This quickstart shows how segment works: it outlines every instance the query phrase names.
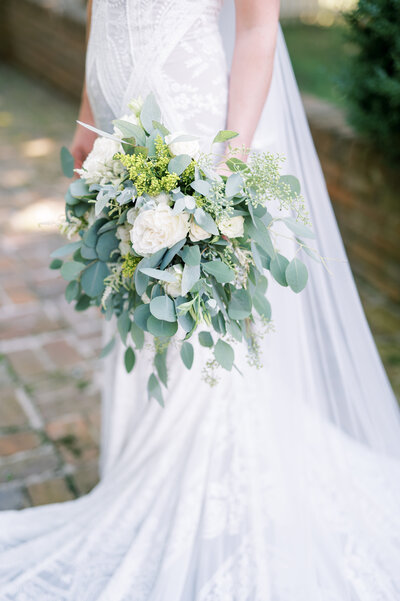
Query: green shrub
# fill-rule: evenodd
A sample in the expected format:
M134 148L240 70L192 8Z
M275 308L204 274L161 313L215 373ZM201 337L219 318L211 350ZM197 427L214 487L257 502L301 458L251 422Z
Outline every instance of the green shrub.
M345 17L349 27L348 38L357 50L348 60L341 86L347 98L349 110L349 120L358 131L368 136L375 146L393 160L400 159L400 0L359 0L358 6Z

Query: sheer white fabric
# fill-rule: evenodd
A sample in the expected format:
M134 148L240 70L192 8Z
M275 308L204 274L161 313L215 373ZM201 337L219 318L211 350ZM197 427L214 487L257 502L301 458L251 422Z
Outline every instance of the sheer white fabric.
M288 156L287 171L299 175L317 234L319 252L336 260L330 263L331 275L310 260L311 281L307 290L298 296L271 284L267 294L272 302L276 332L264 338L264 367L258 371L246 365L245 350L238 345L236 351L244 375L223 372L220 383L212 390L201 379L201 368L209 357L207 349L196 347L197 359L191 371L185 371L172 348L168 397L165 409L147 401L146 385L151 359L145 352L139 358L133 374L125 374L120 346L107 366L104 412L102 481L88 496L72 502L0 515L0 601L170 601L397 601L400 597L399 559L400 555L400 429L397 408L364 317L340 239L283 40L280 33L272 86L253 146L277 150ZM99 127L124 112L129 98L153 90L171 127L197 133L205 139L225 124L228 71L218 28L219 0L95 0L87 67L88 89ZM224 31L231 32L232 15L226 7Z

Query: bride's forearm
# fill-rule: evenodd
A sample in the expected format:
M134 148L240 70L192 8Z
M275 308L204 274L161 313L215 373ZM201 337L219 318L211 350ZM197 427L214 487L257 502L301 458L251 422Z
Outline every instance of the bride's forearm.
M279 0L236 0L236 39L230 79L227 124L227 129L239 132L239 137L232 141L232 145L250 147L268 92L272 77L274 57L278 27L279 7Z

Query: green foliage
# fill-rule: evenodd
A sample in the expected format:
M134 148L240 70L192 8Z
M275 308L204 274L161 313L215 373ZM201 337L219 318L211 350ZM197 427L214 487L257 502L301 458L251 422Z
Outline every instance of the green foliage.
M341 86L346 95L349 108L349 119L356 129L370 138L374 146L382 150L393 161L400 159L400 0L359 0L357 7L346 15L346 20L349 26L348 38L357 49L356 53L348 59Z

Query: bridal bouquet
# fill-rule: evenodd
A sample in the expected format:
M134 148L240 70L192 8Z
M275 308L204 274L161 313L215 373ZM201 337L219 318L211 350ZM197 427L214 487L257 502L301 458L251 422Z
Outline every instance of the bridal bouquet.
M161 121L161 113L152 94L143 103L137 99L130 104L131 113L113 122L115 133L109 134L88 126L99 134L92 151L78 172L80 177L72 182L66 195L66 217L60 229L70 238L78 238L53 252L51 268L58 269L68 282L65 294L68 302L74 302L77 312L94 305L99 307L109 321L115 315L119 335L126 347L125 364L128 373L134 368L136 351L151 343L154 350L154 369L148 380L148 393L163 405L162 384L167 386L167 355L170 342L179 345L183 364L190 370L194 357L194 348L190 341L196 332L200 344L211 349L206 379L213 384L216 365L230 371L235 365L234 341L247 343L250 355L256 364L258 325L270 323L271 307L265 295L267 287L266 271L281 285L300 293L307 281L307 269L298 257L289 260L278 251L275 244L275 228L278 221L283 223L297 240L298 247L310 251L301 238L314 236L308 227L298 180L290 175L279 175L280 157L269 154L251 152L246 163L235 156L235 150L226 151L223 160L225 172L218 173L215 153L201 154L197 139L181 133L170 133ZM61 152L64 174L73 176L73 158L64 147ZM294 216L273 217L268 211L269 203L277 201L281 209ZM220 131L214 139L215 144L223 143L238 135L230 131ZM103 350L103 356L113 348L113 339Z

